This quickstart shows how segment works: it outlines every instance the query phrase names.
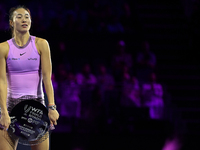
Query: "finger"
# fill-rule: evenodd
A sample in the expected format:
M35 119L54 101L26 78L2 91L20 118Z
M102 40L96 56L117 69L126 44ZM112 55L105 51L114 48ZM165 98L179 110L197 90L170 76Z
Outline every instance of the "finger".
M51 126L54 124L51 120L50 123Z
M4 127L1 123L0 125L0 129L4 129Z
M6 131L7 130L5 126L3 126L3 130Z
M4 129L2 130L7 131L8 130L8 126L4 126Z
M54 121L54 125L57 125L57 123L58 122Z

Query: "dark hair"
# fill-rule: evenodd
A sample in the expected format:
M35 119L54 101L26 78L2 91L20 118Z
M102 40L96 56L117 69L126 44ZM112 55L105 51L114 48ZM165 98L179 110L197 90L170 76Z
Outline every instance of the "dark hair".
M27 10L30 15L30 19L31 18L31 14L30 11L26 6L22 5L17 5L19 6L13 7L9 10L9 24L11 31L12 37L14 37L13 30L13 26L11 26L10 21L13 21L13 15L14 11L16 11L18 9L22 8L26 10L26 12Z

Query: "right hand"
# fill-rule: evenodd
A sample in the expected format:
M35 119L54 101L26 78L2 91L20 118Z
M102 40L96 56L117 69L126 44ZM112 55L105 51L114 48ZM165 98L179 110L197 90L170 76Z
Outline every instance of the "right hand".
M7 113L4 114L3 112L1 115L0 122L0 124L3 128L3 130L7 130L8 129L11 122L11 120L9 114Z

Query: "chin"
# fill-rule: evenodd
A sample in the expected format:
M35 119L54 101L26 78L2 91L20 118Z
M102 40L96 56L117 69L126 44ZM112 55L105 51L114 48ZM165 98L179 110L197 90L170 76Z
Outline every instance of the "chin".
M28 30L21 30L20 33L24 34L30 31Z

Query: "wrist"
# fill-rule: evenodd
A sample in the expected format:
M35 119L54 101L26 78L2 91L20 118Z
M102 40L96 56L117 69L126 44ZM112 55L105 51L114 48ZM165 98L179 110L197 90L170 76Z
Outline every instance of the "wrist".
M54 103L49 103L48 106L54 106L56 104Z
M48 108L50 110L56 110L56 105L55 104L53 105L49 105Z

